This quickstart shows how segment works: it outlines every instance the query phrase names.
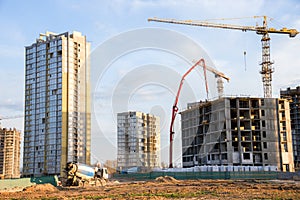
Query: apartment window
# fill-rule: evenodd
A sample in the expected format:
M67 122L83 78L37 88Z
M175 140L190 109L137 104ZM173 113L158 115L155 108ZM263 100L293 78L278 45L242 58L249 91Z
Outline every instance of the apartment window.
M263 142L263 148L265 148L266 150L267 146L267 142Z
M266 125L264 120L262 120L262 127L265 127Z
M289 169L289 164L283 164L283 165L287 172L291 171Z
M267 160L268 160L268 153L264 153L264 159Z
M265 111L263 110L261 110L261 116L265 116Z
M287 137L286 132L283 132L282 141L286 142L287 141Z
M249 160L250 158L250 153L243 153L243 159L245 160Z
M266 138L266 131L263 131L263 138Z
M288 148L287 143L285 143L283 144L284 150L284 152L288 152Z

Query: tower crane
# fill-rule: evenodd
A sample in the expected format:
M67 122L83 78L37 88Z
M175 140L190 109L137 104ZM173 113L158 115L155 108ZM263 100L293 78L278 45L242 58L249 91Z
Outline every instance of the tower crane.
M1 125L1 120L5 120L12 119L21 118L25 116L23 115L17 115L13 116L0 116L0 127Z
M23 115L16 115L14 116L0 116L0 120L12 119L21 118L25 116Z
M229 78L221 72L220 72L216 70L211 67L205 65L205 60L202 58L194 64L182 77L181 81L180 82L176 97L172 108L172 113L170 127L170 136L169 163L169 168L173 168L173 158L172 160L173 154L173 146L174 128L174 122L178 111L178 107L177 106L181 90L185 79L188 74L197 66L202 64L202 65L204 72L205 82L207 97L208 95L208 87L206 74L206 70L207 70L215 74L215 75L218 80L218 83L220 80L223 84L222 79L222 78L227 79L225 80L229 81ZM219 92L219 98L221 94ZM223 90L223 86L222 84L222 88ZM219 91L219 87L218 85L218 89Z
M285 34L291 37L295 37L299 32L295 29L289 29L285 27L279 30L274 28L268 28L267 23L267 16L263 16L263 25L261 26L255 25L257 26L247 26L227 24L218 23L214 23L206 21L184 20L169 19L153 18L149 18L148 21L153 21L157 22L170 23L186 25L207 27L227 29L247 31L255 31L257 34L262 35L261 43L262 41L262 56L261 69L260 73L262 74L262 79L263 83L264 95L265 98L272 98L272 74L275 70L271 67L273 63L270 60L270 40L269 33ZM256 18L260 16L253 17Z

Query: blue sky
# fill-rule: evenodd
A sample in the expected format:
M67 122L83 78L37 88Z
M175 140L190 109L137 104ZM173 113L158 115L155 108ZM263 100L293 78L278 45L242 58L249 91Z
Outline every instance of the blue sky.
M142 0L82 1L76 0L30 1L0 0L0 23L1 27L0 38L0 66L1 70L0 79L0 116L13 116L23 114L24 84L24 47L33 43L40 33L50 31L59 33L76 30L82 32L92 44L92 55L104 43L110 44L110 41L131 31L147 28L156 28L174 32L174 35L184 36L198 44L211 60L210 64L230 77L231 81L225 84L225 95L240 95L263 96L259 62L261 61L261 37L253 32L247 32L166 24L146 21L150 17L203 20L208 19L234 18L266 15L274 19L269 22L269 27L280 28L284 27L300 29L300 2L296 0L259 0L243 1L226 0L222 1L170 0L161 1L151 0ZM131 110L140 110L146 112L153 112L161 117L162 135L162 162L167 160L168 127L171 108L174 100L174 88L179 83L180 77L191 65L192 56L180 56L169 52L150 49L145 49L124 54L110 64L107 70L99 79L96 86L99 96L99 107L103 111L95 111L101 130L93 129L93 142L92 151L94 159L106 160L116 157L116 120L115 115L119 108L118 99L122 99L121 87L125 84L133 84L132 91L127 92L125 105ZM273 96L278 97L279 91L288 87L295 87L300 85L299 58L300 36L290 39L287 35L271 34L271 58L274 62L275 73L273 75ZM191 74L187 82L194 96L181 101L180 107L184 108L187 101L205 98L203 76L200 74L200 81L196 74ZM152 81L142 82L132 82L134 73L142 73L149 69L148 78L160 73L167 82ZM235 20L221 20L212 22L247 25L261 24L261 19L246 18ZM18 119L2 120L2 126L13 127L23 130L23 118ZM167 74L175 73L168 78L160 71L158 66L162 66ZM193 49L187 46L187 55L193 55ZM108 148L112 148L110 153L100 154ZM184 47L184 43L178 40L178 47ZM212 82L209 90L213 91L215 86ZM244 60L244 50L247 54L245 67ZM178 119L176 127L180 131L180 123ZM112 49L119 49L121 46L111 46ZM203 55L194 56L195 61ZM176 145L180 146L179 137ZM181 153L178 149L176 158ZM216 96L211 92L211 98ZM129 40L128 44L135 41ZM161 39L167 37L162 35Z

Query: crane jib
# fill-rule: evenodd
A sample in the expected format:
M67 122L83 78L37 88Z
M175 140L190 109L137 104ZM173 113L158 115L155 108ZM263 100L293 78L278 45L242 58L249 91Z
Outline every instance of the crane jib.
M295 37L299 32L295 29L289 29L284 27L279 30L274 28L268 28L267 23L268 16L261 16L259 17L263 17L263 25L261 26L255 25L257 26L252 26L236 25L230 24L214 23L205 21L189 20L164 19L156 18L149 18L148 21L153 21L157 22L170 23L186 25L194 26L198 26L214 28L226 29L237 30L242 30L243 32L250 31L257 32L255 33L263 36L261 40L262 44L262 63L261 61L262 69L261 71L264 91L264 98L272 98L272 80L271 73L273 73L272 66L273 62L270 62L270 40L269 33L285 34L291 37ZM257 18L258 16L254 16L253 18Z

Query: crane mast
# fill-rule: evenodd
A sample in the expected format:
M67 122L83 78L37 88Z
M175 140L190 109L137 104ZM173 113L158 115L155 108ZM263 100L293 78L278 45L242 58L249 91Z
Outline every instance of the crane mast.
M157 22L170 23L186 25L197 26L216 28L229 29L247 31L255 31L257 34L262 35L261 43L262 41L262 54L261 71L264 91L264 98L272 98L272 74L274 71L272 67L272 63L270 60L270 40L269 33L286 34L291 37L295 37L299 32L295 29L291 29L283 28L279 30L274 28L267 28L267 16L263 16L263 26L247 26L227 24L215 23L205 21L185 20L166 19L154 18L149 18L148 21L153 21ZM254 18L258 18L255 15Z

